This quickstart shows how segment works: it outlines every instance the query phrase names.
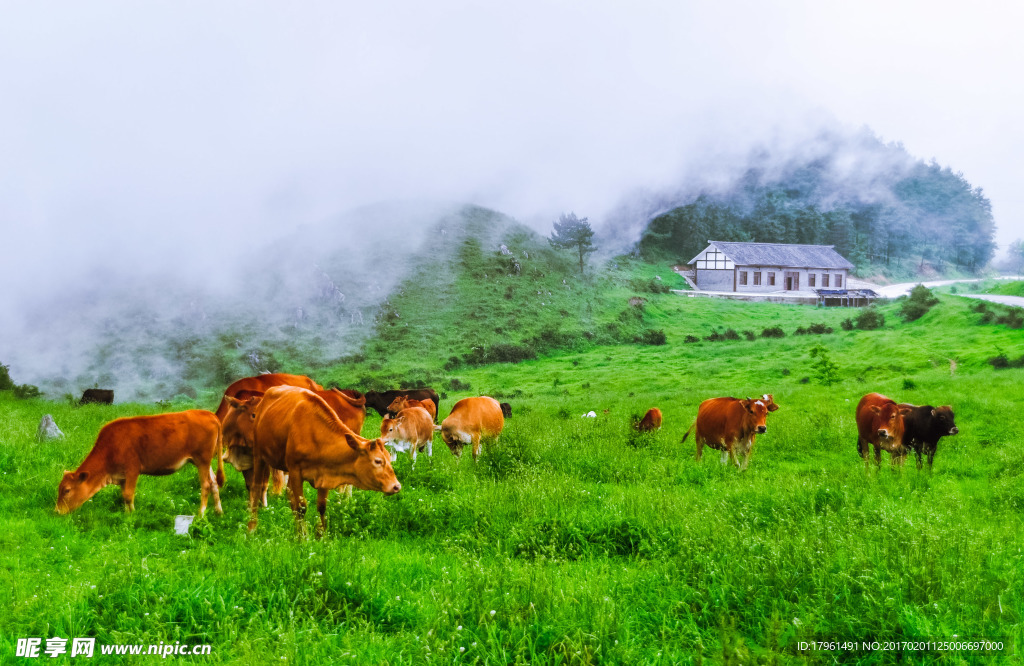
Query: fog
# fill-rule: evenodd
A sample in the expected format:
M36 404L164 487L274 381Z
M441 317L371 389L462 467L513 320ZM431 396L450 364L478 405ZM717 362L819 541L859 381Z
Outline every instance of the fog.
M819 127L870 128L887 141L901 141L912 155L954 167L991 197L1001 246L1023 235L1021 88L1013 85L1024 48L1012 33L1024 13L1020 7L864 2L845 7L803 2L634 3L576 2L489 4L443 1L432 3L305 3L299 8L259 2L93 2L51 6L4 2L0 34L0 231L6 278L0 291L0 362L9 363L17 381L32 381L61 364L70 374L83 373L97 323L132 299L166 311L169 323L195 300L208 309L247 302L246 278L285 241L326 224L334 230L312 249L349 251L354 271L388 241L422 226L422 215L396 214L386 224L368 223L352 212L381 201L473 203L503 211L545 233L560 212L571 210L607 226L624 246L635 239L652 207L643 194L712 186L733 177L756 146L769 147L778 158L813 149ZM397 249L389 256L379 290L401 275L406 255ZM301 290L313 253L287 283Z

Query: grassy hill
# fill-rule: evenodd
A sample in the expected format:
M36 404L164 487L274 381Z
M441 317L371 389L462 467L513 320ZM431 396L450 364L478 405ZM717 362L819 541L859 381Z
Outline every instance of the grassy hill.
M358 490L350 501L332 494L323 539L297 539L286 499L272 496L255 535L245 534L246 502L241 476L229 466L223 517L210 514L186 538L171 534L174 515L195 513L199 496L195 469L139 480L135 513L123 513L117 488L107 488L70 517L53 514L57 481L84 458L103 422L121 416L216 404L213 390L162 405L84 406L0 394L0 469L8 492L0 498L0 582L11 600L0 607L0 623L9 637L90 636L100 644L210 643L209 663L692 663L893 662L900 658L927 663L1020 659L1024 651L1024 539L1019 528L1024 501L1023 367L993 367L992 357L1024 358L1024 335L998 320L1004 309L945 294L921 319L903 322L900 301L878 307L886 322L879 330L843 330L856 311L691 298L649 291L678 279L661 266L623 258L582 276L541 238L507 219L476 208L442 229L377 315L374 335L356 356L312 370L319 381L359 387L426 381L442 390L441 416L462 396L488 394L509 399L515 410L498 442L486 446L479 462L455 459L438 440L433 458L395 461L403 491L392 497ZM953 405L961 434L941 441L933 473L888 467L866 473L855 447L854 405L870 390L916 404ZM713 450L699 464L681 439L704 398L769 392L779 405L746 473L720 464ZM973 651L869 651L860 641L952 640L954 636L999 642ZM630 416L653 406L666 415L662 431L640 437L629 428ZM68 438L37 444L35 427L50 412ZM856 650L809 652L800 643L856 640ZM362 434L379 432L380 418L371 412ZM809 352L820 344L832 367ZM517 349L534 354L496 362ZM798 328L833 332L797 335ZM778 327L782 338L761 336Z

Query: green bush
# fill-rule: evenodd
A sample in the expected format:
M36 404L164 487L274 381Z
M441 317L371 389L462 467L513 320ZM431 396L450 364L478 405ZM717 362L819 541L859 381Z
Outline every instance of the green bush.
M667 339L664 331L660 329L649 329L634 338L634 342L647 345L662 345L666 344Z
M874 305L862 309L853 322L853 327L859 330L876 330L884 326L885 320L884 315L879 312Z
M9 374L9 366L0 363L0 390L12 390L16 387Z
M785 337L785 333L781 327L771 327L763 329L760 337L769 338L781 338Z
M907 322L914 321L918 319L928 312L931 308L939 302L939 299L935 297L929 289L918 283L912 290L909 296L903 301L900 312L900 316Z

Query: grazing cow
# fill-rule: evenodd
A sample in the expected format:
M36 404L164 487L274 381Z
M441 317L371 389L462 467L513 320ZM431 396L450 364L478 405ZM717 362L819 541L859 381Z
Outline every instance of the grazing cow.
M906 454L903 444L904 424L904 416L911 411L906 408L902 408L894 401L878 393L866 394L859 402L856 411L856 419L858 431L858 452L864 458L866 467L869 465L869 446L873 446L876 466L880 466L881 454L882 449L889 451L893 465Z
M744 400L730 397L722 397L705 400L699 407L696 421L682 438L684 443L692 430L696 429L696 460L700 461L704 445L721 451L721 463L726 464L731 456L735 464L743 471L747 468L757 434L763 434L767 431L766 418L770 411L769 404L778 410L771 395L767 394L756 400L748 398ZM742 454L743 460L742 465L739 459Z
M922 451L927 457L928 470L931 470L939 439L945 436L950 436L958 434L959 430L954 421L954 414L950 406L935 408L929 405L923 406L916 406L904 403L897 406L902 410L910 410L903 417L904 426L903 437L904 448L912 448L916 454L917 468L922 470Z
M466 398L459 401L454 405L448 417L442 422L440 427L442 438L456 457L460 457L464 445L471 444L474 461L479 457L482 438L496 438L503 429L504 419L498 400L484 396Z
M112 404L114 399L114 390L91 388L84 391L79 403L81 405L92 403L105 404Z
M220 422L213 413L203 410L188 411L116 419L103 426L91 451L75 472L65 471L59 485L56 510L60 515L74 511L106 485L119 484L127 511L133 511L137 479L140 474L160 476L173 473L189 461L198 468L201 493L199 515L204 515L209 494L212 489L217 513L222 513L219 491L211 469L211 462L217 460L222 474Z
M409 451L414 465L418 451L425 448L428 456L432 456L432 444L434 431L433 418L425 407L419 406L411 406L400 410L395 418L385 417L382 422L381 427L382 441L393 449L392 462L396 459L398 451ZM432 404L428 400L425 404Z
M430 415L432 424L436 419L437 413L435 404L430 400L418 400L410 398L406 396L397 396L390 404L387 409L387 413L396 415L406 408L413 407L420 407L426 410Z
M306 480L318 490L317 507L320 517L320 532L326 527L326 503L329 490L345 485L392 494L399 492L402 486L395 477L388 453L380 439L365 439L346 427L324 400L311 391L295 387L281 386L268 389L257 408L253 434L254 483L250 493L250 532L256 528L259 499L265 491L269 468L287 471L291 503L298 524L302 529L306 507L302 486Z
M223 421L224 417L229 409L229 404L225 397L239 398L239 393L243 391L258 392L265 392L269 387L284 385L295 386L312 390L322 390L321 386L307 376L278 373L269 373L252 377L243 378L234 382L225 390L224 395L216 411L217 417Z
M649 432L659 430L662 425L662 414L659 408L653 408L648 410L642 419L637 420L634 424L634 428L640 432ZM636 419L635 415L633 418Z
M506 402L501 402L500 407L504 418L511 417L512 413L512 407L510 403Z
M366 406L374 408L381 417L389 415L388 408L396 397L403 396L422 401L429 400L434 403L434 413L437 414L439 403L438 395L434 389L425 386L425 388L402 390L390 390L381 392L373 391L365 392Z

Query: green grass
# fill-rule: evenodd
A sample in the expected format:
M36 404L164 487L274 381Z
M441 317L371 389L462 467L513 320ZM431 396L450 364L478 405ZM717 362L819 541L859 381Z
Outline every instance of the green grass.
M455 460L438 440L433 459L395 463L404 490L393 498L358 490L350 501L332 495L324 538L297 540L286 499L273 496L254 536L247 534L242 477L229 467L223 517L212 514L186 538L171 533L174 515L195 513L199 495L195 469L139 480L134 514L124 514L117 487L107 488L70 517L53 514L57 481L84 458L102 424L115 417L159 410L145 405L86 406L0 397L0 467L6 491L0 499L0 581L10 600L0 608L7 655L18 637L94 636L98 643L209 643L212 663L697 663L782 663L831 660L798 650L801 641L979 638L1004 641L1002 656L1019 660L1024 644L1024 484L1024 440L1020 409L1024 369L993 370L985 361L999 349L1015 358L1024 352L1024 334L999 325L981 325L969 302L950 296L911 325L899 322L897 303L881 307L888 323L882 330L842 332L838 325L851 311L647 294L643 324L666 330L665 346L589 343L515 364L463 365L445 372L444 327L428 320L428 302L404 317L424 331L438 327L418 353L386 340L389 353L325 370L317 379L354 385L360 377L405 376L419 372L471 386L444 392L441 415L464 395L497 394L514 404L504 434L478 461ZM933 473L883 468L866 475L855 446L854 405L869 390L918 404L953 404L961 434L941 441ZM758 395L769 391L779 404L746 472L719 465L714 450L696 464L691 440L679 444L702 399L719 395ZM594 323L616 319L632 272L594 291ZM686 344L686 335L705 336L713 329L756 330L778 325L786 338ZM838 366L840 383L829 387L816 384L809 347L822 343ZM641 437L629 430L629 418L660 406L666 421L660 433ZM995 655L932 652L901 655L909 661L976 663ZM52 413L67 439L36 444L34 430L43 413ZM835 656L844 662L896 663L899 654L857 651ZM830 336L793 336L796 327L821 322L836 329ZM164 408L214 407L217 396L209 393ZM378 432L380 418L371 413L363 434Z
M1024 281L1010 281L1006 282L1000 282L985 291L986 293L1024 297Z

